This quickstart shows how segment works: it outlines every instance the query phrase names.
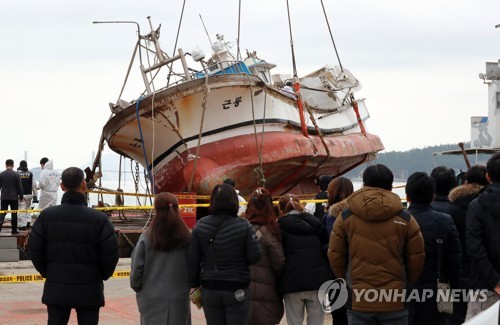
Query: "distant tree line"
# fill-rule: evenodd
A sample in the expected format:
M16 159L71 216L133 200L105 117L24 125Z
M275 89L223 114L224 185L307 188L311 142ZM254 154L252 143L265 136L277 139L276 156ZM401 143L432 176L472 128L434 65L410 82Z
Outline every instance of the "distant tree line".
M434 155L437 153L453 150L461 150L457 144L446 144L417 149L413 149L406 151L391 151L378 153L377 158L366 164L361 165L344 175L346 177L353 179L361 178L363 172L366 167L372 164L384 164L393 171L395 179L401 180L405 180L412 174L418 171L430 173L435 166L445 166L453 168L457 175L461 171L466 171L467 167L463 155ZM477 163L484 165L490 156L485 154L479 154L477 158ZM476 164L476 155L469 155L468 158L472 166ZM465 148L469 148L469 144L465 144Z

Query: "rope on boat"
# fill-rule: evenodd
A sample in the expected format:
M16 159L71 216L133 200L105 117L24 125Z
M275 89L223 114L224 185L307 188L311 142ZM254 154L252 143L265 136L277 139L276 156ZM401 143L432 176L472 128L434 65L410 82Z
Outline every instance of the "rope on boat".
M179 131L179 128L175 126L167 115L163 115L166 119L170 126L172 131L177 134L179 138L183 144L186 149L187 153L190 154L190 149L189 149L185 140ZM172 109L173 111L177 111L177 110L173 102L174 101L169 100L168 104Z
M188 188L188 192L191 192L192 187L194 180L194 178L196 171L199 156L199 152L201 144L202 133L203 131L204 119L206 108L206 104L209 91L208 82L208 73L205 73L204 91L204 95L202 103L202 113L199 132L198 141L194 161L193 172L192 170L190 181Z
M253 86L249 76L245 74L246 77L249 83L250 94L252 109L252 115L254 131L255 141L257 150L258 152L259 166L253 170L257 177L259 186L264 187L266 181L265 176L263 170L263 160L262 155L265 125L266 106L267 100L267 89L264 85L264 105L263 116L262 131L261 144L259 147L258 141L256 123L255 114L254 97Z
M146 159L146 168L147 166L151 185L152 185L152 193L155 194L154 181L154 176L152 172L154 169L155 146L155 134L156 136L155 129L155 100L156 90L153 82L152 84L151 82L153 90L151 102L151 114L152 132L152 136L151 155L152 159L151 166L150 168L149 165L147 161L147 157L145 157ZM146 187L148 193L150 190L147 181L146 182ZM151 198L150 200L150 204L152 204Z
M139 106L142 100L142 97L140 97L136 103L136 117L138 122L138 126L140 134L141 139L141 144L145 161L147 170L148 170L148 174L151 182L153 182L153 181L151 173L149 166L148 160L145 148L144 139L141 125L139 111Z
M325 149L327 154L326 156L320 164L318 164L318 169L330 156L330 151L328 146L325 140L320 128L319 128L313 115L308 105L306 105L306 108L309 114L310 118L321 141Z
M131 240L122 232L118 232L118 236L120 237L120 236L125 239L127 243L132 247L130 248L135 248L135 246Z

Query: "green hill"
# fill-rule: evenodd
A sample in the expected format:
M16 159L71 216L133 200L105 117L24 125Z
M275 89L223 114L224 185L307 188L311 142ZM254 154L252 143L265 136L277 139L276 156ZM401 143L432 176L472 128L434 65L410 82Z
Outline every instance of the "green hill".
M461 171L466 171L467 169L464 157L461 155L435 155L435 153L452 150L459 150L458 144L444 144L446 145L428 146L430 147L412 149L407 151L392 151L379 153L377 158L367 164L363 164L349 172L344 176L354 179L361 178L363 170L368 166L372 164L385 164L394 174L395 179L399 179L404 180L413 173L418 171L430 173L435 166L445 166L453 168L457 174ZM477 164L485 165L490 155L482 154L477 156ZM476 155L468 156L469 160L472 165L476 164ZM470 144L465 144L466 149Z

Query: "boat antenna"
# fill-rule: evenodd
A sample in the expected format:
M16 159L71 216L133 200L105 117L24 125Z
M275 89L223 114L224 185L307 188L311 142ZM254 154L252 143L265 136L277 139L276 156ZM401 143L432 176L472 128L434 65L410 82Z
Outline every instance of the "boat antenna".
M237 60L241 60L240 43L240 29L241 11L241 0L239 0L239 4L238 21L238 27L237 44Z
M162 62L166 59L162 51L158 41L159 34L154 31L151 20L151 16L147 16L147 20L148 20L151 32L152 40L154 44L156 53L156 57L157 56L159 61Z
M120 99L122 95L130 73L135 57L136 53L138 52L139 56L139 60L142 66L142 55L140 50L138 51L140 45L141 36L140 31L140 26L137 22L133 21L93 21L93 24L135 24L137 28L138 40L134 49L131 60L129 64L129 65L122 88L118 97Z
M324 5L323 0L321 0L321 3L325 18L328 28L331 40L337 57L341 70L342 71L343 71L343 67L337 50L336 46L331 29L327 15Z
M211 45L213 44L211 40L208 32L205 25L202 17L200 13L199 16L203 26L208 38Z
M139 37L140 35L140 27L138 23L134 21L93 21L93 24L117 24L122 23L135 24L137 27L137 31Z

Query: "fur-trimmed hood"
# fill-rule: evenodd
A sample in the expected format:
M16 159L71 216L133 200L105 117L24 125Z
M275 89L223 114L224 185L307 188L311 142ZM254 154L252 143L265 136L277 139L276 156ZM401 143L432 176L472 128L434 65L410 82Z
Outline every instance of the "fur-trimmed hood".
M450 203L453 203L459 200L471 197L473 197L477 196L480 191L483 187L482 185L474 184L465 184L457 187L451 190L448 197Z
M336 218L343 210L349 207L349 206L346 199L343 200L334 204L329 207L328 211L328 215Z

